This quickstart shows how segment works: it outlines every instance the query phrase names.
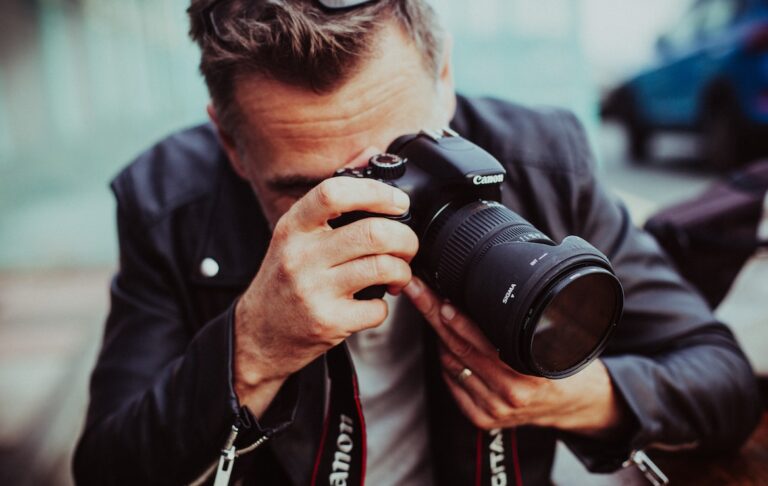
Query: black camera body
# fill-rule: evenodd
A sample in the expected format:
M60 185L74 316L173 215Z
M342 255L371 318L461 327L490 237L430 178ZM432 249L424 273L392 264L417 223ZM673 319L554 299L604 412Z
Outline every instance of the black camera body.
M438 214L450 204L456 205L466 202L479 200L501 202L501 185L507 172L496 159L480 147L467 141L451 130L446 129L442 132L427 132L399 137L389 147L386 153L373 156L366 167L339 169L334 176L375 179L399 188L409 195L411 202L409 212L399 216L384 215L358 211L347 213L330 222L331 226L338 227L368 217L383 217L401 222L411 227L418 236L423 245L422 237ZM363 297L380 298L385 293L382 286L359 295ZM419 276L432 284L438 285L433 276L418 272ZM422 269L418 262L426 257L420 251L413 264L414 269Z
M568 376L583 368L603 350L620 317L623 304L623 292L608 260L603 254L579 237L569 235L559 245L518 215L501 204L501 189L507 171L490 153L447 129L440 132L426 132L398 137L385 153L372 157L367 167L338 170L335 176L376 179L399 188L411 196L410 212L396 217L359 211L347 213L329 222L334 228L368 217L386 217L409 225L419 237L420 249L412 263L413 271L441 295L451 300L477 323L492 343L499 348L501 358L514 369L527 374L557 378ZM381 298L385 290L383 285L362 290L354 296L360 299Z

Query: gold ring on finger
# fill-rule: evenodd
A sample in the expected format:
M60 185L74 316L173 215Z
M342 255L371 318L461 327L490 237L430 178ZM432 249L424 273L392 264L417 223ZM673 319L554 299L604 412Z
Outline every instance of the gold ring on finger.
M470 370L471 369L465 367L462 370L458 375L458 381L462 383L474 373Z

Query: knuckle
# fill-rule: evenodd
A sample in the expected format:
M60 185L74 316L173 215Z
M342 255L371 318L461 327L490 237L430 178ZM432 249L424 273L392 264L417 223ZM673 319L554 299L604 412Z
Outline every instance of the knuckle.
M386 240L386 236L385 221L380 218L369 218L363 226L364 238L365 243L368 248L374 251L376 251L383 248L383 244Z
M533 395L525 390L520 390L517 394L517 399L516 404L517 408L526 408L532 405L533 399Z
M530 400L528 396L517 387L513 385L509 385L504 388L502 395L504 399L511 407L516 408L521 408L525 407L529 404Z
M450 356L449 353L443 352L440 355L440 360L443 366L447 371L451 373L455 371L456 367L454 361Z
M316 186L315 193L316 200L319 205L326 208L333 208L336 206L338 197L337 184L334 179L326 179Z
M284 279L290 280L297 272L299 266L298 257L291 247L285 247L280 256L278 264L279 275Z
M389 185L376 179L367 178L365 179L361 179L367 186L365 189L377 199L384 201L391 201L393 188Z
M394 257L388 257L387 280L392 283L407 283L411 277L411 271L409 266L401 259Z
M327 327L324 322L320 319L315 319L308 325L307 330L307 336L314 340L317 340L325 338L327 331Z
M310 307L314 305L313 298L316 294L317 285L314 279L303 276L299 276L294 274L291 278L291 284L298 301L307 303Z
M288 260L282 258L277 262L276 269L276 277L279 282L283 284L287 283L292 281L293 269L291 265Z
M445 368L451 372L455 373L459 373L461 371L461 367L459 363L453 358L449 352L442 352L440 355L441 360Z
M469 358L473 351L472 345L468 342L462 339L458 339L454 338L453 343L453 348L454 352L458 358L463 359Z
M452 326L458 335L465 336L470 334L473 330L473 325L469 319L459 310L457 308L457 312L455 316L452 320Z
M475 426L483 430L490 430L495 428L495 422L489 418L477 415L472 415L471 420Z
M369 257L365 260L366 264L364 268L364 272L369 276L377 280L386 277L387 267L384 256L379 255Z
M317 341L326 342L331 342L337 339L337 330L334 321L328 317L325 316L321 313L315 313L315 316L310 325L308 331L311 338Z
M288 217L288 213L276 221L272 234L272 243L283 243L288 239L289 233L288 226L289 228Z
M436 300L429 297L426 292L423 292L421 297L419 301L420 306L419 308L423 313L427 319L435 321L439 319L438 312L438 305Z
M508 414L508 408L498 403L488 404L487 410L489 414L493 419L498 420L502 420L506 418Z

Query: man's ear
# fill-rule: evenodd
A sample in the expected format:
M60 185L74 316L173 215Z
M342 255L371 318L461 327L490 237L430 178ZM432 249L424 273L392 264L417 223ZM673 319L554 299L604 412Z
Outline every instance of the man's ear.
M248 179L244 164L240 156L240 152L237 148L236 143L232 135L227 131L223 127L219 120L218 115L213 104L209 103L207 107L207 112L210 119L216 128L220 142L235 172L242 178L247 180Z
M440 105L442 107L446 125L453 119L456 109L456 100L455 89L452 66L452 54L453 38L447 31L444 38L444 43L441 61L438 75L437 86Z

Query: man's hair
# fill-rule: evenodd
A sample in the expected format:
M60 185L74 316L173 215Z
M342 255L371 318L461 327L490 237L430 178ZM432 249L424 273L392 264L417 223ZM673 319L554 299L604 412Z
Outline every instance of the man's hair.
M239 114L234 102L234 89L237 78L258 75L321 93L331 92L354 75L375 47L375 37L384 25L393 20L400 26L422 55L424 67L437 77L443 48L443 32L435 13L425 0L377 0L351 9L333 10L324 8L315 0L225 0L212 9L213 0L193 0L188 10L191 23L190 35L202 49L200 67L221 123L230 132L236 132Z

